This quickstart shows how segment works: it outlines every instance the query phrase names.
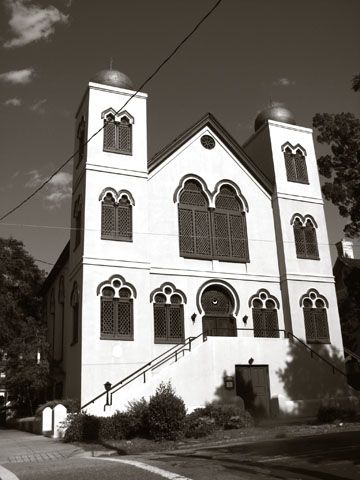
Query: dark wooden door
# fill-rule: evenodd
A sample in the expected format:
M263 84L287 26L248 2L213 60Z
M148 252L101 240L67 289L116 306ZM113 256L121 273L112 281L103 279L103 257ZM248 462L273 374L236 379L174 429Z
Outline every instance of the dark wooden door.
M220 286L213 285L207 288L202 295L201 301L205 314L203 318L203 332L210 336L236 336L236 320L232 314L234 307L232 298L226 290Z
M235 369L236 377L236 394L244 399L245 409L251 412L254 416L259 417L270 416L270 394L268 365L236 365Z

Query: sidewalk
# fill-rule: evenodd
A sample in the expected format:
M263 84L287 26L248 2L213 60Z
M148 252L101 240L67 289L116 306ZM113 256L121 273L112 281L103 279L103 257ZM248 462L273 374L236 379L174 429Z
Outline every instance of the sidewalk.
M68 458L78 454L83 453L82 449L74 445L65 443L42 436L16 430L0 429L0 464L5 463L22 463L29 462L33 463L64 458Z

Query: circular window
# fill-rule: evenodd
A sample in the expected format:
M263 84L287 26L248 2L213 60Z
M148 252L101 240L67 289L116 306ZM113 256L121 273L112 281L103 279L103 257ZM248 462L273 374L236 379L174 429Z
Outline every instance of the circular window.
M166 287L164 291L166 295L167 294L168 295L172 293L172 289L170 287Z
M209 135L203 135L201 138L201 143L204 148L209 149L213 149L215 146L215 140Z

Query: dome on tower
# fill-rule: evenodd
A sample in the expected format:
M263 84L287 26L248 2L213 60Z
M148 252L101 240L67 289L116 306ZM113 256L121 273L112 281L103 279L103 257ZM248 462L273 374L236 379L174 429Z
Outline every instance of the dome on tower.
M133 90L134 89L133 84L129 77L123 73L117 70L106 69L100 71L94 75L91 79L92 82L98 83L111 86L116 87Z
M276 121L295 125L296 123L294 116L291 111L286 108L281 106L274 105L265 109L259 113L255 120L255 131L257 131L262 125L266 124L268 120L272 120Z

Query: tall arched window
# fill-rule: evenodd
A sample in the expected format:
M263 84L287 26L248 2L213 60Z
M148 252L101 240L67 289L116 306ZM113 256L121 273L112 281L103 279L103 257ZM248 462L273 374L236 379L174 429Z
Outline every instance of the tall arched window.
M101 238L108 240L132 241L132 198L129 198L129 194L120 192L118 194L112 189L106 193L99 196L102 200L101 227Z
M248 246L245 214L241 202L233 188L228 185L223 185L220 189L215 201L215 210L213 213L213 218L214 258L231 261L248 261Z
M132 127L130 119L125 115L121 115L118 122L115 118L115 114L109 113L106 117L104 121L104 140L103 147L104 151L115 153L130 154L132 153Z
M78 160L76 166L77 167L78 167L84 157L85 147L85 138L86 136L85 121L84 117L82 117L79 123L78 130L77 129L78 150Z
M285 164L287 176L287 180L291 182L302 183L309 183L305 156L305 152L300 148L293 147L288 144L284 149L284 154Z
M70 299L70 301L72 309L72 338L71 345L75 345L78 341L79 329L79 295L77 282L74 282L74 283Z
M74 207L73 216L75 220L75 239L74 250L78 247L81 242L82 217L82 207L81 196L79 195L76 200L74 204Z
M101 339L111 339L134 340L133 311L133 299L135 295L133 287L125 282L121 276L114 276L108 281L103 283L99 286L98 291L101 295L101 305L100 336Z
M181 291L176 290L174 286L170 284L164 284L161 289L152 295L153 299L154 319L154 339L155 343L182 343L184 340L184 311L183 306L184 300L184 296Z
M330 343L328 323L326 310L328 305L326 298L320 295L318 291L314 289L310 289L300 300L300 305L303 309L305 326L306 339L307 343Z
M49 307L50 315L50 325L51 339L49 339L51 344L52 350L52 357L54 357L54 353L55 335L55 294L54 289L51 290L50 299L50 309Z
M319 255L316 232L316 224L314 220L308 216L303 217L300 215L295 215L292 220L294 232L295 245L296 249L296 254L298 258L309 259L319 259Z
M191 179L185 182L183 190L181 194L178 208L179 220L179 229L180 255L191 258L212 258L211 230L210 215L208 201L199 182Z
M60 303L60 307L61 315L60 313L61 322L60 329L61 327L59 342L58 340L59 351L57 356L56 354L56 359L60 361L63 359L63 354L64 334L65 312L65 292L64 277L62 274L59 281L58 299L59 305Z
M250 298L249 304L252 308L253 325L255 337L268 337L279 338L279 330L277 310L279 307L279 301L266 290L263 289L258 291L255 295Z

